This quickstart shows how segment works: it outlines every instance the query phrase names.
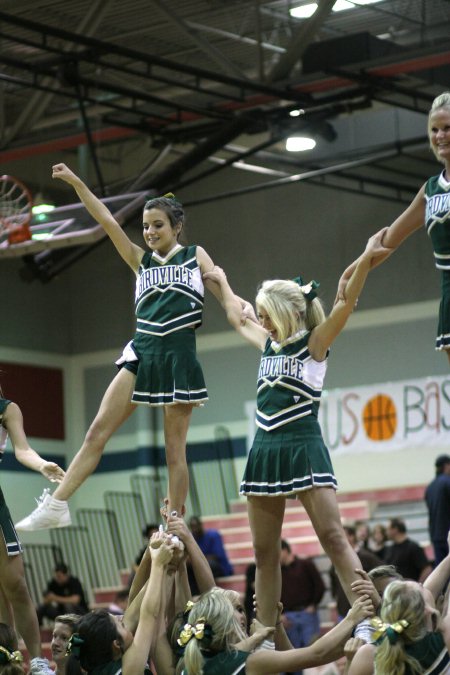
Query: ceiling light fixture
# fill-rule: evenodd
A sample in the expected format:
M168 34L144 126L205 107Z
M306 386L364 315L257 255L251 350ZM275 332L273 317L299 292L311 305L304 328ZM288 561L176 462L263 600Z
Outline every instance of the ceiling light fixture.
M286 150L290 152L300 152L312 149L316 146L316 141L310 137L293 136L286 138Z
M361 6L365 6L376 3L382 0L336 0L331 11L337 12L354 8ZM307 3L290 9L289 12L292 17L303 19L308 18L314 14L318 7L317 3Z

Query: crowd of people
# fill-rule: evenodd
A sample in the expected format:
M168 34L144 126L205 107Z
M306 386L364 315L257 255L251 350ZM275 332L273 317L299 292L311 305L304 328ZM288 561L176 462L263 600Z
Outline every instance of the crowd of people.
M12 625L16 627L29 652L31 674L143 675L152 669L159 675L265 675L297 672L334 661L346 651L349 675L381 675L449 672L450 621L448 603L440 601L450 577L450 556L443 540L441 500L447 489L446 459L436 461L437 476L427 493L437 565L433 570L420 546L408 537L406 524L398 517L370 532L366 522L343 528L336 496L337 478L317 419L330 347L346 326L371 269L384 261L409 235L425 223L433 244L436 264L442 272L442 297L436 347L450 355L450 250L445 221L450 211L446 197L450 186L450 92L434 100L429 117L429 144L445 170L427 181L409 207L393 224L372 235L360 256L343 272L332 311L326 315L317 295L318 283L300 278L262 281L254 307L234 293L223 270L216 266L203 248L181 244L185 217L182 205L172 194L150 199L143 208L143 247L133 243L112 214L79 177L64 164L53 166L53 177L69 184L136 276L136 333L117 361L119 371L105 393L96 416L66 473L41 457L27 444L19 407L0 393L1 449L8 432L17 460L59 483L53 495L46 491L35 510L14 527L2 494L0 520L4 541L0 555L4 632L0 634L0 673L24 672ZM71 524L68 500L96 468L108 439L139 405L162 406L169 493L162 514L164 525L152 533L135 567L123 614L102 609L86 610L81 586L72 582L67 567L56 569L37 614L27 591L17 530L32 531ZM186 438L193 408L206 402L208 396L195 345L195 329L201 324L205 287L218 299L234 329L262 354L257 380L256 432L239 491L246 498L255 559L254 574L255 617L248 635L243 599L235 592L217 588L217 579L232 572L219 532L205 530L197 516L184 521L189 482L186 458ZM334 579L344 601L339 623L320 637L317 609L323 594L323 580L312 563L296 556L281 536L287 497L299 499L333 568ZM38 617L54 620L53 653L56 671L42 658ZM297 591L283 590L283 580ZM368 563L368 553L380 564Z

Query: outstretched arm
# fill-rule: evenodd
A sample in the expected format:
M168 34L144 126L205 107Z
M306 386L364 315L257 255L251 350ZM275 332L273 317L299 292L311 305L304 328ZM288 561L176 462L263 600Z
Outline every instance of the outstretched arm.
M127 264L136 272L138 269L144 250L140 247L132 243L119 224L115 219L109 210L91 191L79 177L64 164L60 163L53 166L52 171L52 177L60 179L72 186L75 190L78 196L95 221L99 223L111 240L118 252Z
M185 546L191 562L192 568L200 593L204 593L214 587L215 583L211 568L206 558L195 540L191 532L187 526L183 518L169 516L167 522L168 532L178 536Z
M158 549L151 548L152 566L149 581L141 605L138 624L132 645L124 652L122 669L123 675L133 675L143 672L146 665L162 607L162 596L167 564L171 560L172 550L164 541Z
M385 253L372 260L371 268L378 266L392 254L404 240L423 225L425 218L425 185L423 185L412 202L408 207L387 229L382 240L383 246L387 249ZM359 258L346 268L339 281L337 300L344 299L348 282L355 270L360 258Z
M262 675L283 672L294 672L301 669L325 664L335 660L342 654L344 644L357 624L365 618L373 614L373 607L369 598L365 597L356 600L346 617L331 630L308 647L279 652L268 650L257 651L250 655L246 663L246 672L250 675Z
M197 257L200 267L205 285L205 286L216 298L221 305L225 308L225 304L220 284L215 283L209 278L208 273L213 271L215 267L213 261L203 248L197 245ZM240 304L240 321L243 325L247 319L257 323L257 321L252 304L238 296L235 296Z
M234 293L228 283L227 278L223 270L217 266L213 266L215 267L203 275L206 283L215 284L220 290L222 298L222 302L229 322L244 338L259 349L263 349L267 336L266 331L257 323L252 320L247 320L242 324L242 309L241 300Z
M45 477L52 482L61 482L64 477L65 473L56 463L47 461L40 456L37 452L30 447L24 430L22 413L18 405L12 401L7 407L3 417L3 423L7 430L17 459L21 464L32 470L40 472Z
M372 259L383 255L386 250L381 242L386 231L386 228L370 238L364 252L358 260L354 271L347 285L345 297L337 300L330 314L325 321L313 329L308 344L309 351L315 360L321 361L325 358L327 351L332 343L342 330L354 308L358 298L363 288L372 263Z

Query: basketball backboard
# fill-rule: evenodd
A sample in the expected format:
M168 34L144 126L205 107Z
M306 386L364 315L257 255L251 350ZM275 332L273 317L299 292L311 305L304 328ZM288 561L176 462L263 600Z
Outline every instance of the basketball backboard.
M16 244L9 244L6 231L0 234L0 259L19 257L35 254L46 250L64 248L93 243L106 236L103 229L90 215L80 202L55 208L50 213L33 215L30 227L32 239ZM142 207L149 195L148 191L141 191L102 199L103 203L109 208L119 223Z

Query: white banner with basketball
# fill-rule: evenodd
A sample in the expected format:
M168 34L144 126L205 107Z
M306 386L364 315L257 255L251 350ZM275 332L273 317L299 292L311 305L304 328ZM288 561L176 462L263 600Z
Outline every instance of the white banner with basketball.
M450 377L438 376L433 377L343 389L323 391L319 416L324 440L332 455L348 453L363 453L369 451L394 451L419 446L450 446ZM255 431L254 414L256 403L252 401L246 403L246 410L249 420L249 442Z

